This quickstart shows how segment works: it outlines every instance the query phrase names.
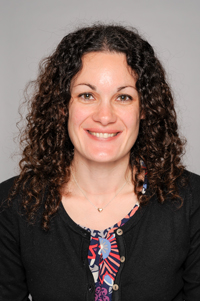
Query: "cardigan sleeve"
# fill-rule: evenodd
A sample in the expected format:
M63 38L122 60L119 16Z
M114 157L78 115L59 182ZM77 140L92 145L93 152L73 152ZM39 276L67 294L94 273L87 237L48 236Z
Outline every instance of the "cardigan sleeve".
M190 211L190 218L189 222L190 230L190 249L186 260L184 266L184 271L183 278L185 283L184 286L184 300L189 301L200 301L200 176L195 175L190 173L191 200Z
M15 212L13 204L9 207L1 206L0 209L0 300L5 301L9 301L13 300L18 301L26 301L30 300L28 296L29 295L28 290L26 283L26 277L24 268L21 260L20 255L19 241L17 231L18 227L17 222L18 215L17 211ZM13 181L13 179L5 182L0 185L0 191L1 205L5 200L9 190ZM14 218L14 214L16 215Z

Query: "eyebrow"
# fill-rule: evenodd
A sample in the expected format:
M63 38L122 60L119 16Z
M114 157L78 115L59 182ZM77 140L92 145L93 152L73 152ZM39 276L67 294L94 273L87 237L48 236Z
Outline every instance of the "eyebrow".
M86 83L81 83L76 86L82 85L85 85L89 87L93 90L96 91L96 87L90 84ZM137 90L136 87L129 85L125 86L123 86L118 88L117 91L117 92L121 91L121 90L126 88L129 87L133 88L133 89Z
M96 87L90 84L85 83L81 83L75 86L76 88L76 86L85 85L89 87L93 90L96 91Z
M136 87L129 85L127 86L123 86L118 88L117 91L117 92L121 91L121 90L126 88L129 87L133 88L133 89L137 90Z

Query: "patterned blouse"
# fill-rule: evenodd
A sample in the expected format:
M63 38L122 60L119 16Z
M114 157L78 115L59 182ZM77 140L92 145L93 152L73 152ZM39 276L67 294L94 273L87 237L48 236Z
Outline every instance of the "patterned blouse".
M89 249L88 254L88 258L89 266L94 278L95 286L95 301L108 301L112 300L112 294L114 281L120 265L120 257L118 248L115 236L114 230L123 225L128 221L130 217L134 215L140 205L137 203L127 216L113 226L101 231L96 230L92 230L88 228L83 227L91 233L91 237Z
M83 227L91 233L91 237L89 249L88 254L88 258L89 266L94 278L95 286L95 301L111 301L114 281L120 265L120 256L118 248L114 231L119 227L122 227L135 213L139 207L139 203L136 203L132 210L119 222L113 226L101 231L95 230L89 228ZM145 178L143 186L142 193L145 194L147 187L147 182L146 171L145 173ZM142 163L142 165L145 170L145 167Z

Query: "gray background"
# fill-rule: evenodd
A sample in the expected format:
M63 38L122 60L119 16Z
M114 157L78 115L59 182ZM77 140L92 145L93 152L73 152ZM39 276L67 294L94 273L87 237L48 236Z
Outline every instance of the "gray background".
M181 134L188 138L187 153L184 158L184 162L189 170L200 174L200 162L198 157L200 148L200 141L199 137L200 121L199 115L200 111L199 91L200 49L200 0L195 0L141 0L137 1L131 0L72 0L0 0L0 35L1 39L0 60L0 80L1 84L0 95L0 135L1 139L0 156L0 182L18 173L18 164L19 156L11 154L19 152L18 144L13 143L13 139L17 134L16 123L19 119L18 108L23 99L23 91L27 82L37 76L38 64L41 58L51 53L63 36L79 25L90 24L95 21L118 22L136 27L139 31L152 45L163 63L168 74L168 79L174 92Z

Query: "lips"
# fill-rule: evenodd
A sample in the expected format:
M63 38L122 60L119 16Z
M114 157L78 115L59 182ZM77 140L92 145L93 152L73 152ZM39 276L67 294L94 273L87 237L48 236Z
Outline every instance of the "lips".
M104 139L109 138L116 136L119 132L111 133L107 133L97 132L89 131L88 129L88 131L91 135L96 137L99 138L106 138Z

